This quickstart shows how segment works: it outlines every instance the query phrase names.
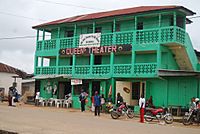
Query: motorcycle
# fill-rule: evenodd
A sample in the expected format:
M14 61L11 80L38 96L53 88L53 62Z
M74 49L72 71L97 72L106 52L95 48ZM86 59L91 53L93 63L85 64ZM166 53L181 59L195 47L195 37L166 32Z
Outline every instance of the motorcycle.
M106 106L106 110L104 110L108 113L110 113L114 106L113 106L112 102L107 102L105 106Z
M183 117L183 124L185 125L189 125L194 123L198 123L196 124L200 123L200 119L197 118L197 113L195 112L198 112L194 109L192 109L188 112L185 112L185 115Z
M117 119L121 116L127 115L129 118L133 118L134 117L134 113L132 109L131 111L131 109L127 107L126 103L121 103L121 105L119 107L111 109L110 112L111 110L111 116L113 119Z
M150 122L154 120L155 119L160 120L158 121L163 120L168 124L172 124L173 122L173 117L171 113L169 113L167 108L160 108L156 109L152 108L147 108L145 109L146 111L144 117L147 122Z

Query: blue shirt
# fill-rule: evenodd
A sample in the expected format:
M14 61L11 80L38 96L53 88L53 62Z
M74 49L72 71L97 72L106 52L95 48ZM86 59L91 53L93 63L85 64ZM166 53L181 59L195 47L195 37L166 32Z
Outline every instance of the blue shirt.
M95 95L94 98L94 106L100 106L101 104L101 97L99 95Z

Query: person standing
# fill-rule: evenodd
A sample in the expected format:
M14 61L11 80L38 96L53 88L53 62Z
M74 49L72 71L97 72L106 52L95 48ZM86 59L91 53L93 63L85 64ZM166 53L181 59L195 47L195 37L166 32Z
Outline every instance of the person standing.
M12 106L12 102L13 92L13 86L11 86L10 88L9 86L8 96L8 100L9 106Z
M100 111L101 101L101 97L99 96L97 90L95 93L94 100L95 112L95 116L98 116L96 115L100 116Z
M11 87L9 87L8 98L9 106L16 106L15 102L17 102L17 101L18 97L17 99L18 93L16 88L17 84L16 86L17 83L15 81Z
M142 94L139 100L140 112L140 122L143 123L144 123L144 117L145 103L145 99L143 94Z
M81 103L81 112L84 112L85 110L85 105L86 101L85 103L87 96L87 92L86 94L82 88L81 93L79 97L79 99Z
M39 106L39 102L40 92L38 92L40 91L36 92L35 102L35 106Z

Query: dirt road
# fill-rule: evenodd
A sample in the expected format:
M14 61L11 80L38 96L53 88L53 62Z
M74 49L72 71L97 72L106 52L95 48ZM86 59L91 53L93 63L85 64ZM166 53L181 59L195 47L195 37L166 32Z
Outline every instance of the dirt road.
M191 128L185 127L181 124L177 124L175 123L171 125L158 125L158 123L149 124L145 123L142 124L138 122L138 118L130 119L123 118L119 120L112 120L108 114L103 114L99 117L95 117L92 112L86 112L82 113L77 110L69 109L61 109L45 107L23 106L13 107L9 107L5 105L0 104L0 130L7 130L20 133L21 134L129 134L133 133L144 134L180 134L200 134L200 127L196 126Z

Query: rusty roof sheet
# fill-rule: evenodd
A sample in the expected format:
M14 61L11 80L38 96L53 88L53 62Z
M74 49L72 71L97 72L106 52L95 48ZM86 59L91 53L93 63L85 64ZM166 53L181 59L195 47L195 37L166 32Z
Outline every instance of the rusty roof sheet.
M22 78L24 78L28 75L26 73L18 69L2 63L0 63L0 72L3 72L16 74L20 76Z
M102 18L115 16L131 14L135 14L140 13L153 11L166 10L181 9L179 10L184 11L188 13L188 15L192 15L195 14L195 13L188 9L184 7L180 6L142 6L138 7L128 8L116 10L103 12L93 13L89 14L81 15L76 16L63 19L58 20L45 23L35 26L32 27L35 28L39 28L45 26L60 24L65 23L75 22L89 20Z

